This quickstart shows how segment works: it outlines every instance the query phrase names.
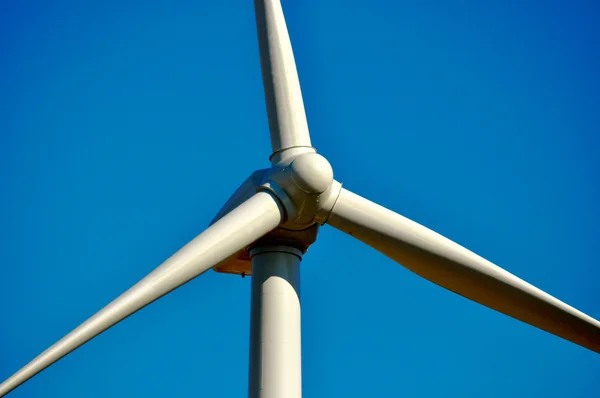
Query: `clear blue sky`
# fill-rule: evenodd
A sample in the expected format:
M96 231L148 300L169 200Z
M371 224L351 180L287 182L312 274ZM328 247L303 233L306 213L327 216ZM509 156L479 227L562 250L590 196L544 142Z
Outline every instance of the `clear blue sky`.
M248 1L52 2L4 1L0 7L0 377L4 379L141 278L204 228L231 193L253 170L267 166L270 152L252 4ZM600 318L599 268L600 182L600 28L597 23L598 7L591 1L529 3L517 1L440 2L292 0L283 1L297 61L314 145L333 163L336 178L349 188L447 236L594 317ZM598 355L463 299L415 276L381 254L326 226L302 263L303 341L303 384L305 397L591 397L600 390L600 359ZM250 280L209 272L116 326L19 388L11 397L241 397L246 395Z

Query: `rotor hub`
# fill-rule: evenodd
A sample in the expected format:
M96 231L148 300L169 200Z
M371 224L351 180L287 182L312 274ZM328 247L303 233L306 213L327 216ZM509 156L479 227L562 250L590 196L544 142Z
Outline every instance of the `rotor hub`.
M290 173L293 181L297 188L307 194L320 194L324 192L329 188L333 181L333 170L326 158L319 154L315 153L305 153L295 157L290 165Z
M269 168L255 171L238 189L213 220L211 224L225 215L259 191L268 191L278 199L285 211L285 219L280 226L263 237L214 268L218 272L246 275L251 275L251 263L248 250L253 247L276 245L283 245L295 248L305 253L309 246L315 242L320 225L325 223L341 191L341 184L333 179L333 170L326 158L316 152L314 148L310 148L309 152L296 153L281 160Z
M267 190L276 196L284 206L286 213L286 221L280 226L290 230L303 230L316 223L323 224L327 218L341 189L341 185L333 179L333 170L326 158L315 152L305 152L285 161L272 166L264 177L261 185L257 190Z

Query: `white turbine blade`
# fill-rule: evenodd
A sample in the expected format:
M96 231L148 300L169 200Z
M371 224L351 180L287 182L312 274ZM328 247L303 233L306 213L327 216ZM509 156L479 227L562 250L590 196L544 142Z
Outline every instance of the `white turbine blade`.
M311 144L301 91L292 48L281 5L280 0L254 0L264 89L267 108L273 153L292 147L311 147Z
M600 353L600 322L555 298L459 245L428 229L396 213L344 189L343 188L327 223L367 244L422 277L460 295L519 320L594 351Z
M99 334L147 305L208 270L223 260L249 245L278 226L282 219L284 213L277 200L270 193L259 192L226 215L182 248L139 282L45 351L0 385L0 396L3 396L49 366Z

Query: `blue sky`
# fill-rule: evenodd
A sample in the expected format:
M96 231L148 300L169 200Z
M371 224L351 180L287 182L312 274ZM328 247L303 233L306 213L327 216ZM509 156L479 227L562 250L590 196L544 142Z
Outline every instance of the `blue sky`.
M98 3L9 1L0 6L0 379L4 379L125 290L205 228L227 198L253 170L267 166L270 148L252 6L248 1L193 2L163 1ZM291 0L283 2L300 75L313 143L332 163L336 177L347 188L430 227L594 317L600 318L598 226L600 222L600 79L598 8L592 1L529 3L513 1L427 2ZM325 226L302 262L303 342L303 388L305 397L591 397L600 389L600 356L457 296L420 278L340 232ZM210 271L108 331L19 388L10 397L238 397L246 395L250 280Z

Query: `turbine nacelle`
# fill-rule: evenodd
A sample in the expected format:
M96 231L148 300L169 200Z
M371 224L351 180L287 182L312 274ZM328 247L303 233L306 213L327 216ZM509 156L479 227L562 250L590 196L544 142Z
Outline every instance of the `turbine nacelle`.
M255 171L245 180L213 219L211 225L230 212L257 192L267 191L277 198L285 212L285 221L277 228L216 266L214 270L218 272L243 275L252 275L250 251L256 245L286 245L294 247L305 253L310 245L315 242L320 225L325 223L341 191L341 184L333 179L333 170L329 162L313 148L297 148L297 151L287 151L287 156L271 160L279 160L270 168Z

